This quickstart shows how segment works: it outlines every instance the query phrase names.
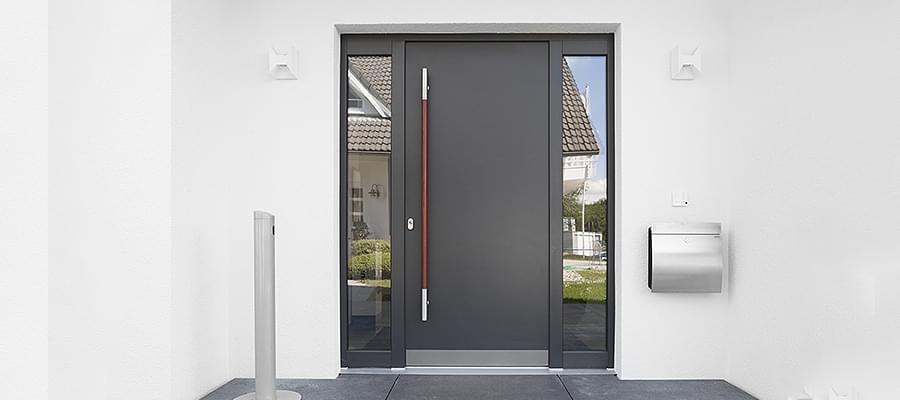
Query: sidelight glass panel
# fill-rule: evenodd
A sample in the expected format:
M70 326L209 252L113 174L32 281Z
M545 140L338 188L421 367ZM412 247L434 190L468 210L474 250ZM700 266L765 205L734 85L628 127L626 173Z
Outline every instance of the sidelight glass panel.
M607 256L607 214L606 91L606 56L566 56L563 61L563 127L562 131L563 197L563 351L606 350Z
M348 334L350 350L390 350L391 268L390 193L391 121L390 109L391 93L391 56L352 56L348 58L347 117L347 212L348 252L346 258L348 297Z

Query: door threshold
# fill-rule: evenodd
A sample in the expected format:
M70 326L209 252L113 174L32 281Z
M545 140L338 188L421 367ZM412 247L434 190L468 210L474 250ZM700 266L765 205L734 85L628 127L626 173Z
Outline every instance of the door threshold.
M381 374L396 375L616 375L615 369L573 369L537 367L418 367L394 368L341 368L340 373L348 375L377 375Z
M412 349L406 351L406 362L407 368L415 367L440 368L448 367L453 368L494 368L500 366L504 368L547 368L548 362L548 350L442 350Z

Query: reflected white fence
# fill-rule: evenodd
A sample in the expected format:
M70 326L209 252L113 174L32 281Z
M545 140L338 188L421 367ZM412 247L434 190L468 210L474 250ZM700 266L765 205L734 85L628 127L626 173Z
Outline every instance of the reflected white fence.
M602 234L594 232L565 231L563 234L563 249L565 254L587 257L600 257L602 250Z

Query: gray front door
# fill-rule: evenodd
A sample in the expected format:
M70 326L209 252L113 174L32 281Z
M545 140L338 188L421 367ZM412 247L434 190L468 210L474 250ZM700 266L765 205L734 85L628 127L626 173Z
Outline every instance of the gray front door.
M407 365L464 366L547 366L549 271L549 50L547 42L407 42L405 50L406 217L413 219L412 230L406 231L406 333ZM422 230L422 68L428 69L427 153L427 234ZM422 321L422 241L427 240L427 271L428 303L427 320Z

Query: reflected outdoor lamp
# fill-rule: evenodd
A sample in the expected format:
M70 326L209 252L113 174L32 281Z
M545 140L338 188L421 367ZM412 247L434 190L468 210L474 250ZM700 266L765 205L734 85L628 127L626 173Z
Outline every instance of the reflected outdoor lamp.
M381 194L381 192L380 187L383 185L376 184L372 184L371 187L370 191L368 191L369 196L372 197L376 198L380 198Z

